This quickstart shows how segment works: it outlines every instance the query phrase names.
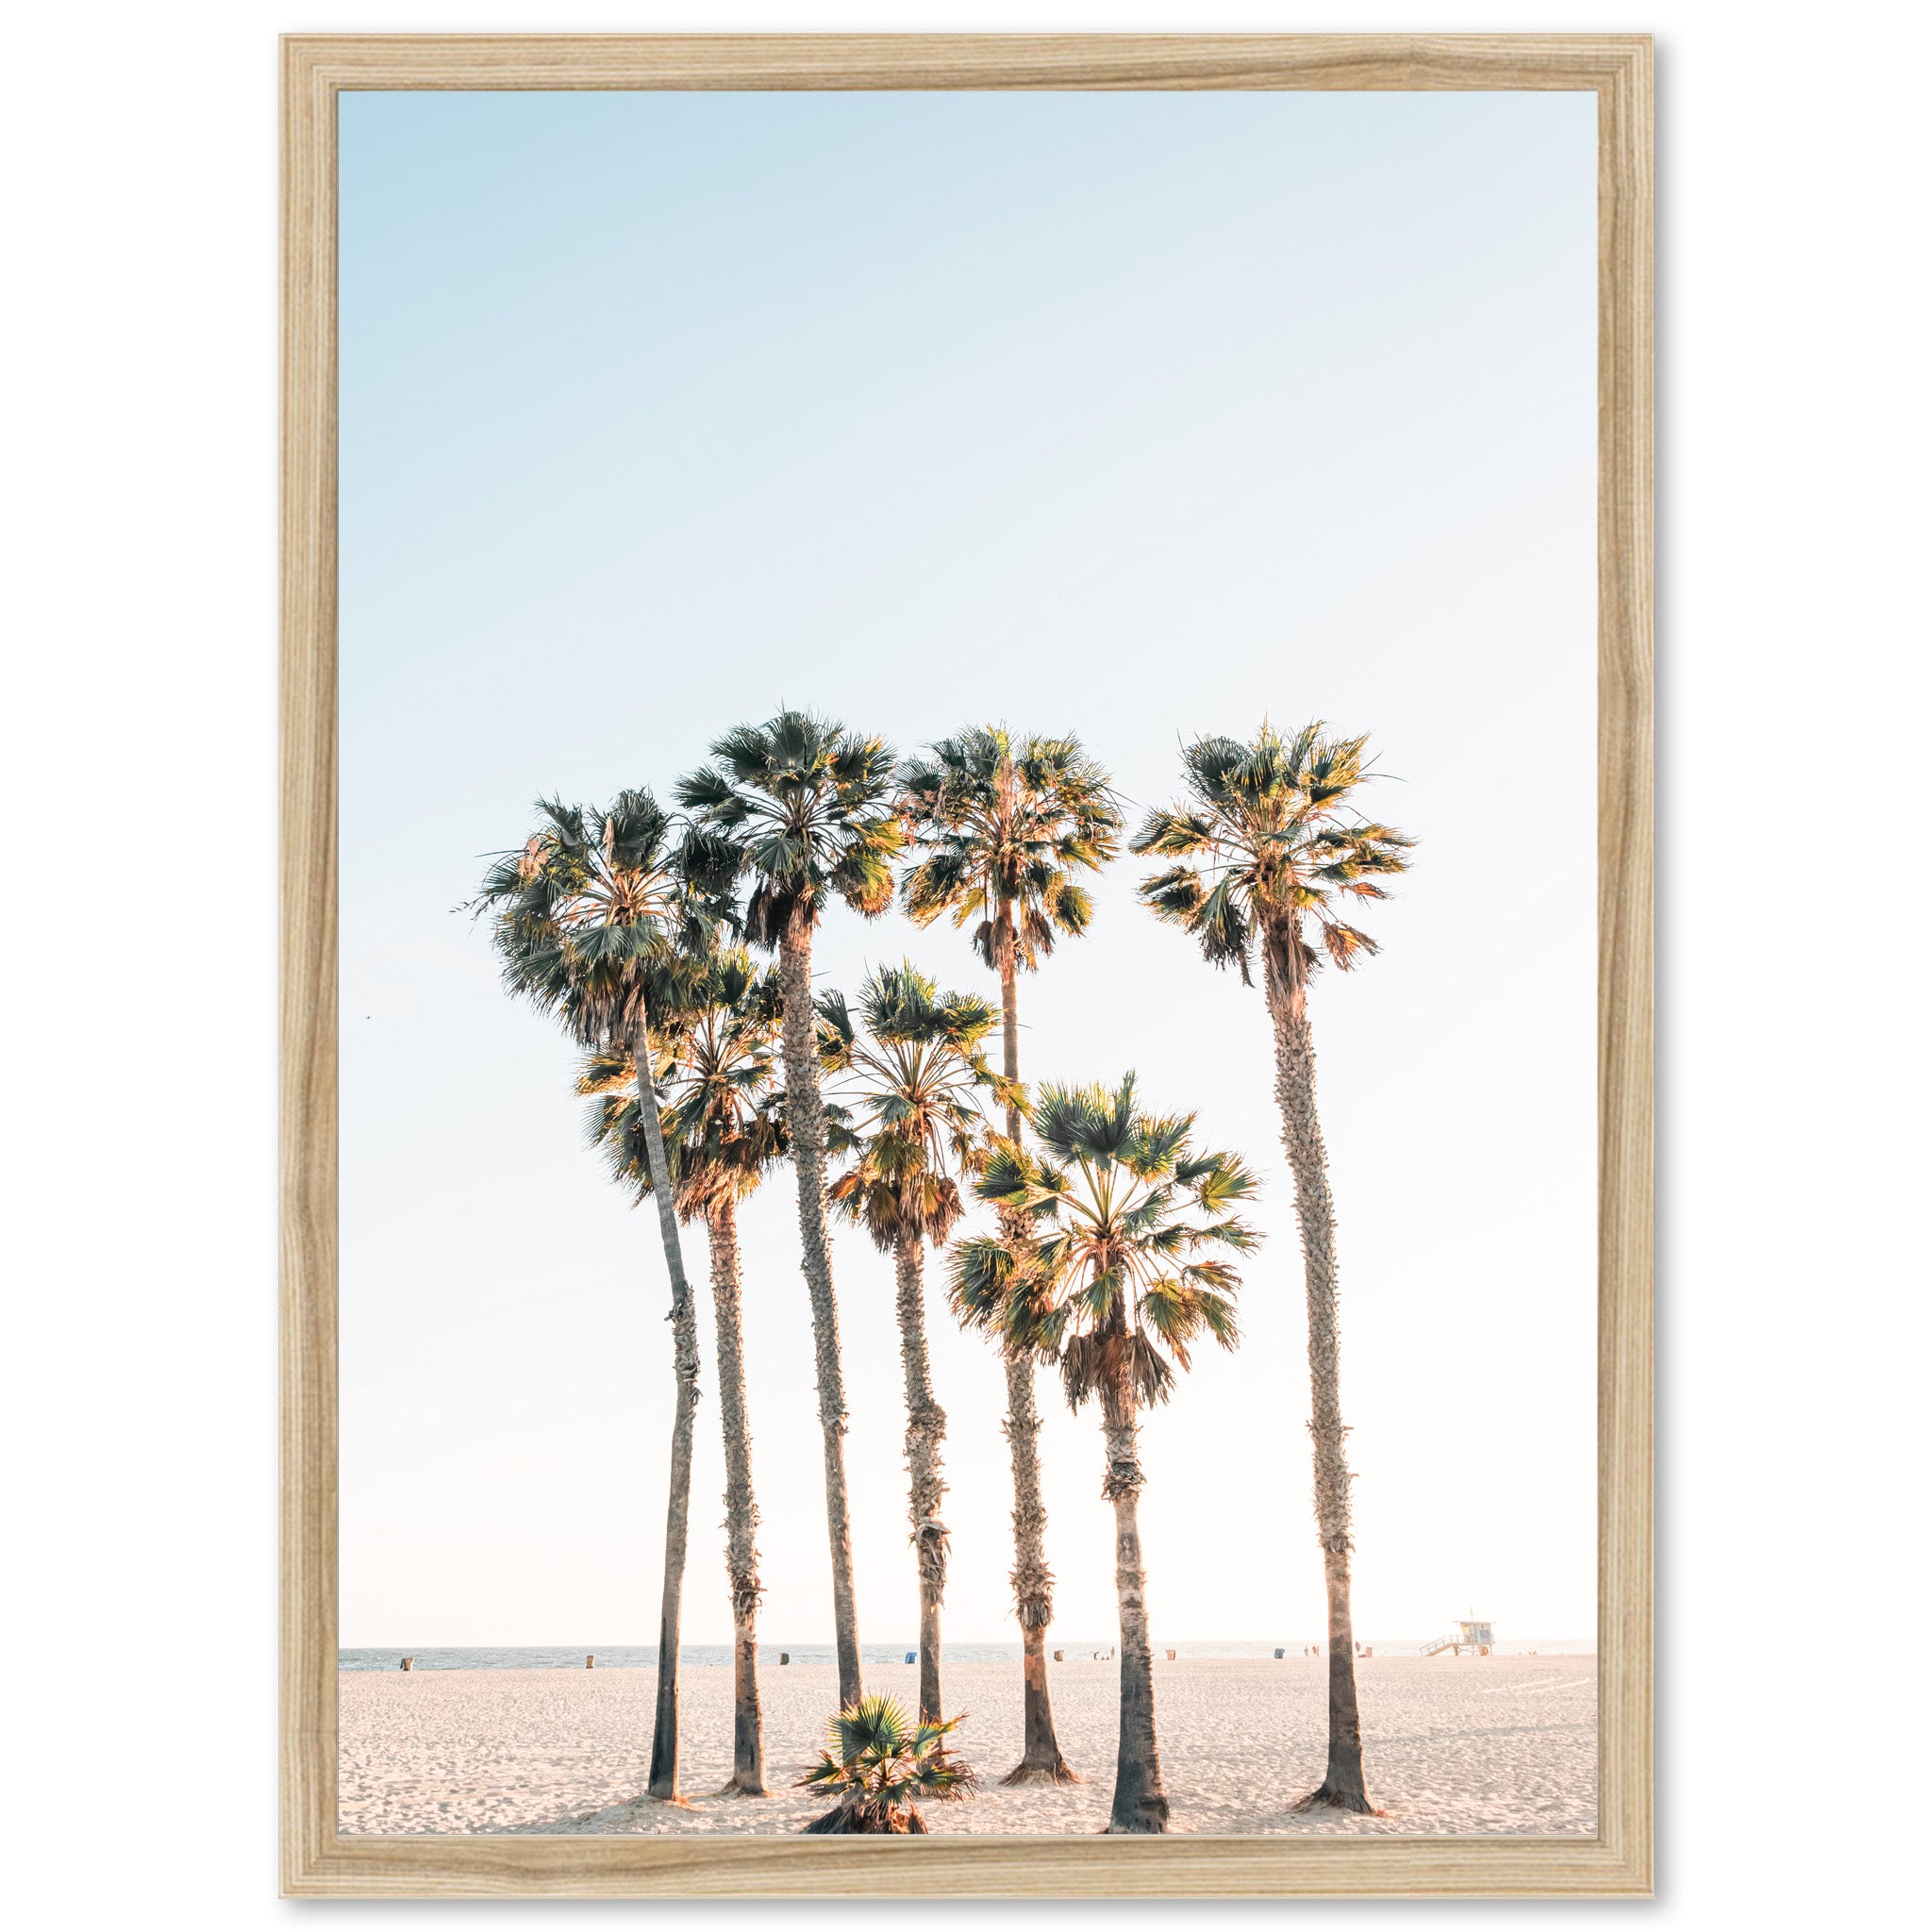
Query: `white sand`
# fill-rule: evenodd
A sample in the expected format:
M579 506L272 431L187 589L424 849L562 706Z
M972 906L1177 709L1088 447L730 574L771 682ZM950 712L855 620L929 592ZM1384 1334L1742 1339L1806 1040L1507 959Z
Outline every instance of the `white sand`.
M656 1672L639 1670L357 1672L340 1674L340 1829L359 1834L558 1832L793 1833L826 1805L791 1784L815 1757L837 1693L832 1665L762 1668L769 1799L713 1797L730 1772L730 1669L694 1666L683 1672L681 1783L689 1807L645 1800ZM1456 1657L1364 1659L1357 1668L1371 1794L1388 1816L1370 1819L1292 1813L1292 1800L1320 1781L1325 1747L1325 1665L1313 1659L1156 1661L1157 1724L1174 1830L1205 1833L1593 1834L1596 1821L1595 1657L1580 1656ZM1018 1663L958 1663L944 1677L949 1705L969 1714L957 1736L961 1754L988 1781L976 1798L924 1810L933 1832L1087 1833L1104 1828L1111 1792L1119 1667L1084 1659L1050 1667L1061 1749L1088 1781L1077 1787L1002 1789L996 1781L1021 1753ZM916 1669L868 1664L865 1686L913 1702Z

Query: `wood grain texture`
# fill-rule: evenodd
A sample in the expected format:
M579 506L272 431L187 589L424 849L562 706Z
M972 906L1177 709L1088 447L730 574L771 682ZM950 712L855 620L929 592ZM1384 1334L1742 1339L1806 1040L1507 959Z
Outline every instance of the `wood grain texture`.
M296 36L283 42L282 1208L282 1889L286 1896L1579 1896L1644 1894L1652 1888L1652 56L1644 36ZM339 1836L336 1826L337 1440L336 96L345 89L1588 89L1598 95L1600 243L1599 374L1600 1833L1596 1839L928 1838L920 1840Z
M285 65L283 113L281 758L281 984L278 1125L280 1162L282 1579L280 1685L283 1889L292 1893L325 1865L336 1840L337 1450L337 535L335 90L324 72L292 58Z
M1648 40L1630 36L1389 35L709 35L296 36L283 42L288 59L309 64L338 87L583 90L1016 89L1574 89L1602 85L1648 54Z
M1653 97L1649 42L1621 83L1599 91L1599 805L1598 973L1599 1269L1599 1830L1606 1846L1649 1890L1653 1864L1653 1405L1654 1398L1653 856Z

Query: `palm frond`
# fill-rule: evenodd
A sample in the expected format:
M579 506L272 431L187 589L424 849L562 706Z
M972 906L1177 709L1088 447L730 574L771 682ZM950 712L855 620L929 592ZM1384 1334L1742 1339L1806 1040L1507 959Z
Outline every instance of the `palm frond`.
M1041 1159L1005 1136L990 1137L973 1191L1000 1211L1000 1232L958 1239L949 1253L950 1303L961 1323L991 1334L1011 1353L1033 1353L1058 1362L1070 1404L1145 1405L1168 1399L1176 1372L1190 1367L1191 1344L1205 1332L1225 1348L1238 1341L1233 1302L1241 1283L1234 1257L1252 1252L1259 1237L1227 1208L1254 1192L1254 1175L1236 1155L1194 1150L1191 1113L1159 1114L1142 1105L1131 1073L1113 1084L1043 1085L1033 1116L1040 1143L1053 1158Z
M834 1809L804 1827L808 1834L924 1832L917 1807L920 1802L955 1802L970 1796L976 1787L975 1774L949 1749L946 1741L962 1719L912 1721L895 1699L872 1695L838 1712L829 1725L828 1749L796 1782L832 1794L838 1800Z
M1092 902L1069 873L1096 870L1118 854L1121 819L1105 772L1071 735L1015 738L1004 725L968 726L900 767L895 803L920 858L902 881L901 899L908 912L923 926L949 912L957 927L972 926L974 949L990 969L1036 968L1060 937L1083 933L1091 921Z
M863 913L874 916L890 906L892 893L891 865L905 840L891 797L894 758L881 740L851 732L838 722L806 711L785 710L761 725L741 724L712 742L711 764L680 779L675 794L704 830L729 838L754 882L742 917L743 935L755 944L775 946L793 919L816 924L829 896L839 896Z
M1204 737L1183 747L1182 767L1189 801L1150 812L1133 841L1134 851L1194 861L1151 874L1140 884L1141 902L1159 918L1190 933L1210 965L1238 967L1244 983L1252 983L1251 962L1257 944L1268 962L1271 988L1300 989L1317 958L1303 930L1305 916L1315 917L1328 958L1344 970L1376 950L1367 934L1334 921L1326 907L1334 891L1368 903L1388 896L1376 878L1406 871L1414 840L1383 824L1364 823L1353 803L1356 792L1374 776L1364 737L1337 738L1316 720L1286 741L1265 720L1253 740Z

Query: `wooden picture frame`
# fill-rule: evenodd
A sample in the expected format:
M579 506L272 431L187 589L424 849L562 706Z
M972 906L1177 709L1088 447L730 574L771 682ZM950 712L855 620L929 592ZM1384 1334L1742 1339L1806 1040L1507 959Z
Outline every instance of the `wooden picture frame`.
M295 36L283 42L282 907L281 1103L281 1873L285 1895L1570 1896L1647 1894L1652 1885L1652 43L1647 36ZM336 103L343 90L1571 90L1594 92L1599 108L1599 1595L1600 1808L1596 1837L708 1838L691 1836L342 1838L337 1830L337 1204Z

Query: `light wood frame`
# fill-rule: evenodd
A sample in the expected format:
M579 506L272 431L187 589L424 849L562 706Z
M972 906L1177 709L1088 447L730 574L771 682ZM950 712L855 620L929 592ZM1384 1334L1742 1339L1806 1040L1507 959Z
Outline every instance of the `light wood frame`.
M280 1081L282 1371L281 1774L284 1895L1644 1895L1652 1887L1652 46L1648 36L294 36L283 42L282 1016ZM1599 100L1599 1835L1596 1837L343 1837L337 1832L337 1094L336 96L345 90L1577 90Z

